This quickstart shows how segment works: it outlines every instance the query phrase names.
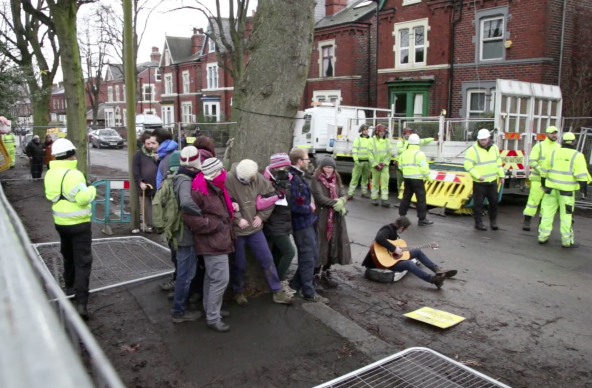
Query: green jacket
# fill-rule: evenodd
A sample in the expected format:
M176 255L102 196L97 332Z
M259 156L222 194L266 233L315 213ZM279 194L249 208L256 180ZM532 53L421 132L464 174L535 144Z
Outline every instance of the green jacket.
M352 151L354 162L358 163L360 161L367 161L369 158L370 148L372 143L371 138L367 137L360 136L354 140Z
M88 187L84 176L77 168L77 160L54 160L50 162L50 169L46 174L44 180L46 198L52 202L52 211L55 224L60 225L74 225L91 221L91 202L96 198L96 188L93 186Z
M386 137L382 139L378 139L375 135L370 139L370 145L369 160L372 167L376 167L380 164L389 165L392 151L392 146L390 140Z

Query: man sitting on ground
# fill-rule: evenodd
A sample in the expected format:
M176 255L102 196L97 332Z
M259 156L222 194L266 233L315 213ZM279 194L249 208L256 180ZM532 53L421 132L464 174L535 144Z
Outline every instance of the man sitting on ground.
M436 265L419 249L413 249L409 251L410 255L409 260L401 260L388 269L395 272L409 271L421 279L427 282L435 285L439 289L442 285L445 279L455 276L458 272L455 270L446 270ZM391 255L399 256L403 253L401 249L388 241L400 239L399 235L405 231L411 224L410 220L406 217L399 217L395 222L384 226L378 231L375 240L378 244L386 248ZM369 269L377 267L373 260L370 250L364 260L362 265ZM434 275L429 274L418 267L416 263L411 259L416 259L422 264L436 274Z

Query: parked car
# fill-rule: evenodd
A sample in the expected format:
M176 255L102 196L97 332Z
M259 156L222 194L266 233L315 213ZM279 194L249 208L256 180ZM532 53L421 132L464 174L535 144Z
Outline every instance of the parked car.
M113 129L107 128L109 129L101 129L97 130L91 141L92 148L117 148L121 149L124 145L124 141L122 137Z
M93 137L94 138L98 136L98 130L93 130L91 129L88 133L88 142L92 144Z

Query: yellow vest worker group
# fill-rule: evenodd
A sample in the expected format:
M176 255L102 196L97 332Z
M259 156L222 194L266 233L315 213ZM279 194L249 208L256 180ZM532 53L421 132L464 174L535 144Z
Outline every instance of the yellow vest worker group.
M389 187L389 181L390 177L389 166L391 160L392 148L391 141L386 134L384 138L380 138L375 134L370 140L371 147L370 148L369 159L372 175L372 180L371 197L373 201L373 204L378 205L379 191L382 204L386 207L391 205L388 203Z
M353 144L352 155L355 163L352 172L352 176L348 192L348 196L353 197L353 196L358 185L361 179L361 190L363 197L367 196L370 171L369 160L370 149L372 142L369 137L360 135L359 137L355 139Z
M527 204L524 210L523 214L525 218L523 226L523 230L530 231L530 226L531 218L535 216L542 199L544 193L541 187L541 182L540 171L542 164L546 159L550 153L552 151L561 147L559 143L550 139L548 135L559 132L556 127L549 127L546 131L547 133L547 138L534 146L529 156L530 176L529 174L530 186L530 190Z
M87 306L89 293L89 285L92 266L92 256L91 203L96 195L96 188L92 186L88 187L84 175L77 168L77 162L75 158L75 148L69 140L61 138L52 143L52 154L57 159L50 161L50 168L44 179L46 198L51 201L55 227L60 237L61 251L64 261L64 271L63 275L67 295L75 295L75 307L83 319L88 320Z
M572 148L576 136L572 133L566 133L563 137L563 148L553 150L543 163L541 170L542 185L545 193L543 197L541 210L542 218L539 228L539 241L542 245L547 242L552 231L554 218L558 208L560 213L560 227L562 246L567 248L579 246L575 242L572 226L573 214L575 206L575 192L580 189L586 194L588 184L592 181L587 169L587 165L584 155Z
M402 172L404 180L404 193L399 208L399 216L406 216L413 196L416 195L416 203L417 215L419 219L418 226L431 225L433 222L426 219L427 213L426 191L424 180L431 181L429 165L424 154L419 148L420 140L418 135L414 134L409 137L409 144L406 150L399 156L399 168Z
M10 165L11 168L15 167L16 154L15 151L15 138L14 134L10 133L2 135L2 141L4 144L11 160Z

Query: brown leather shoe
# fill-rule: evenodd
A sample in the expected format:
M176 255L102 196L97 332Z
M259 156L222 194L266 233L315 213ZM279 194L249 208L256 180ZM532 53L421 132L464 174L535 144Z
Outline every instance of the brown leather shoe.
M443 274L436 274L432 279L433 284L439 289L441 288L446 278L447 277Z

